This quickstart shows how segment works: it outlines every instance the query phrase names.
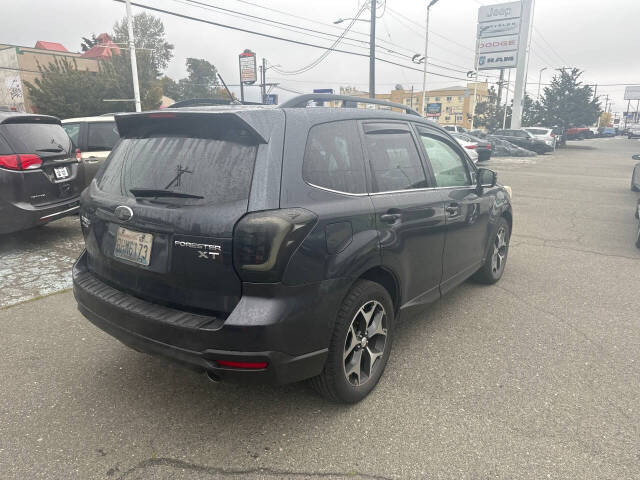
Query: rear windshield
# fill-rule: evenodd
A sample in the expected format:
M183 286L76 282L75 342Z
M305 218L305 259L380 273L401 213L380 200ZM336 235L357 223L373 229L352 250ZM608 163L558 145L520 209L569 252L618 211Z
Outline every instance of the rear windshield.
M3 134L13 149L15 153L32 153L44 157L71 151L71 141L68 135L60 125L54 124L15 123L13 124L4 124L0 127Z
M98 181L98 186L103 192L126 197L133 197L130 189L158 189L200 196L203 199L191 199L164 197L153 198L157 201L187 205L214 203L218 204L248 199L257 149L257 145L238 139L223 139L199 138L166 134L156 134L143 138L124 138L111 153L106 167Z

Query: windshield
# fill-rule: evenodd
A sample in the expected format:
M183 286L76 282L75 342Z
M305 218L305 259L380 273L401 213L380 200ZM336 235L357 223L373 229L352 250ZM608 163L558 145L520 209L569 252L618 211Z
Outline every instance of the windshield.
M57 124L13 123L15 124L5 124L0 127L6 138L16 153L32 153L37 154L43 157L70 152L72 147L71 140L63 128Z
M107 166L98 181L98 188L107 193L125 197L135 196L130 190L165 190L202 197L198 198L180 199L181 204L226 203L248 198L257 146L240 143L234 141L162 135L148 138L124 138L110 155ZM170 198L175 202L176 197L163 197L163 201Z

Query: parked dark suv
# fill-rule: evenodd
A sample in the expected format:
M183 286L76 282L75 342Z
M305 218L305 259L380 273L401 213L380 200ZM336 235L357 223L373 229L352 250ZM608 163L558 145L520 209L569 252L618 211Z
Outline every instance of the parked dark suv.
M513 215L508 192L497 184L494 171L475 168L456 141L441 128L417 115L354 108L303 108L311 97L353 104L351 97L317 95L290 100L279 108L232 106L176 109L172 111L119 115L115 118L122 138L81 198L81 220L86 247L73 269L74 292L81 312L94 324L138 351L160 354L207 372L211 378L282 383L311 378L314 386L330 400L348 402L359 401L375 387L388 361L398 314L432 302L472 275L484 283L499 281L506 262Z
M79 208L79 195L83 187L82 182L83 177L73 151L70 139L60 125L60 120L54 117L18 113L0 112L0 234L5 234L37 226L77 212Z
M536 139L530 132L522 129L508 129L506 130L496 130L492 135L500 139L505 140L527 150L533 151L538 154L543 154L549 152L553 152L554 147L546 144L544 141Z

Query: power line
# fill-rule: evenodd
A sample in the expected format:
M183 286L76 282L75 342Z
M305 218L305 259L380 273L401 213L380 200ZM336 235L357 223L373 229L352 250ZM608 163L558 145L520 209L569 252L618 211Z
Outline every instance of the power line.
M209 10L217 10L223 12L227 15L237 18L241 18L245 17L253 21L267 25L272 24L278 25L281 29L294 32L321 39L328 40L326 38L306 32L310 32L322 35L326 37L339 38L340 36L335 34L291 24L254 15L213 5L196 0L172 0L182 4L189 3L198 8ZM411 58L411 55L393 50L382 44L377 44L377 47L385 50L387 54L395 54L395 56L406 58ZM358 48L369 48L369 41L346 36L343 38L363 45L349 44ZM399 47L414 54L411 50ZM347 41L342 43L350 44ZM303 32L296 31L301 29Z
M294 44L327 50L327 47L311 43L279 36L256 31L212 21L160 8L142 4L135 2L130 3L137 7L185 19L242 32L271 39L283 41ZM422 72L422 70L411 66L405 65L399 63L385 58L375 57L376 60L385 63L398 66L411 70ZM369 58L368 54L335 48L331 48L331 51L363 57ZM467 79L434 72L430 72L431 75L458 80L466 81ZM112 0L119 3L124 3L125 0Z
M296 70L287 71L276 66L272 65L273 70L285 75L295 75L303 73L310 70L321 63L326 58L330 55L332 49L339 45L344 37L356 22L367 6L367 3L363 3L362 7L358 11L355 16L348 25L340 37L334 41L334 43L319 57L307 65ZM377 0L370 0L375 1Z
M563 65L569 65L569 63L564 60L557 52L553 46L547 41L539 30L534 26L533 29L536 34L537 35L548 45L551 50L556 56L558 58L559 58Z

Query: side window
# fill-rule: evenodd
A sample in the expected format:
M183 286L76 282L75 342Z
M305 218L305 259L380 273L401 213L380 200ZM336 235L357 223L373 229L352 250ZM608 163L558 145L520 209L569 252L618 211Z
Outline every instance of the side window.
M413 137L409 131L392 131L386 132L376 132L366 133L365 142L373 174L373 192L381 192L403 190L418 188L424 188L428 186L425 174Z
M78 148L79 144L79 136L81 127L81 123L69 123L65 124L62 124L62 127L70 138L75 148Z
M456 151L445 142L422 133L420 135L433 171L437 186L442 187L467 186L472 184L469 175L468 167L465 159L460 156Z
M99 123L88 123L88 151L107 151L112 150L115 144L119 140L119 136L115 122L101 122Z
M311 128L308 136L302 170L303 178L308 183L333 190L349 193L366 193L366 180L364 168L364 163L357 125L354 121L340 121L315 126Z

